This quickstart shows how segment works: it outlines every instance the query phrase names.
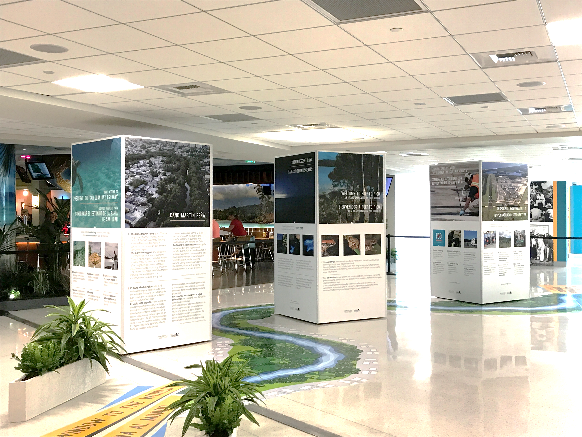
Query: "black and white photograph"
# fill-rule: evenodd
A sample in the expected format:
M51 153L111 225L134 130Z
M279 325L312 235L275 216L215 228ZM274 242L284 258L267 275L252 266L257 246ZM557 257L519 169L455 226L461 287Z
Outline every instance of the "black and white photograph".
M277 236L277 253L282 254L286 254L288 253L287 248L288 248L287 244L287 240L288 238L287 234L282 234L278 233Z
M321 235L321 257L339 256L339 235Z
M125 145L125 227L135 228L182 227L210 227L210 146L198 144L131 137L126 137Z
M508 248L512 247L512 231L500 230L499 233L499 248Z
M483 221L511 221L528 220L528 168L527 164L504 163L492 162L482 162L483 177L482 186L482 207Z
M359 234L353 235L343 235L343 256L361 255L361 238Z
M514 247L526 247L526 231L524 230L515 230L514 233Z
M119 251L117 243L111 243L107 242L103 245L105 246L104 267L106 269L115 270L119 270Z
M494 231L485 231L484 234L484 249L496 248L497 247L496 243L497 237L497 231L493 230Z
M530 222L553 222L553 181L532 181L530 184Z
M458 248L462 247L462 241L461 237L462 231L460 230L452 230L448 232L447 239L447 247L452 248Z
M550 232L549 226L532 226L530 229L530 263L533 265L554 265L554 240Z

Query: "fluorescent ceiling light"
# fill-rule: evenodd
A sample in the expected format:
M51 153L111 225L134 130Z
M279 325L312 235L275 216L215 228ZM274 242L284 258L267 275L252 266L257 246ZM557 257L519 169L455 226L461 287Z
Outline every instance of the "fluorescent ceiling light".
M100 74L89 75L73 77L60 80L53 82L55 84L87 92L108 92L130 90L144 88L142 86L131 83L125 79L117 78L113 78Z
M331 143L351 141L361 139L366 139L369 135L361 134L363 133L336 127L330 128L308 129L294 129L290 130L265 132L257 135L263 138L278 141L285 141L303 143Z
M582 44L582 33L580 30L582 26L582 18L575 18L577 19L566 20L546 24L550 39L555 46L580 45Z

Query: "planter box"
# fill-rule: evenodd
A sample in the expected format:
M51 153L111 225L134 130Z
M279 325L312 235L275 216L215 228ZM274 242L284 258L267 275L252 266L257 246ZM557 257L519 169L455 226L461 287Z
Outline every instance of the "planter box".
M9 311L7 312L14 311L42 308L46 305L64 306L68 306L68 301L66 296L62 296L58 297L47 297L30 299L26 299L8 300L0 302L0 310Z
M91 363L89 359L84 359L67 365L55 371L24 381L20 379L9 384L9 422L21 422L26 421L80 395L106 382L107 372L95 361Z

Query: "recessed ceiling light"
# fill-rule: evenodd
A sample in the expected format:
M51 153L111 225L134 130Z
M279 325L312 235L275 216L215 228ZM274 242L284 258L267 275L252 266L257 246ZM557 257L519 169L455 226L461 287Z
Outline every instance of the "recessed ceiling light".
M240 106L239 109L248 110L258 110L263 108L259 106L254 106L250 105L248 106Z
M547 30L551 41L556 46L578 45L582 44L582 33L580 29L582 25L582 18L575 18L577 19L565 20L546 24Z
M44 70L43 73L50 75L54 74L54 71L48 70Z
M30 46L31 49L39 52L48 53L63 53L68 52L69 49L65 47L57 45L51 44L34 44Z
M527 88L532 87L536 87L546 85L546 82L538 81L525 81L527 82L522 82L517 84L518 87L523 87Z
M403 28L397 27L393 27L395 28L391 28L390 31L393 32L399 32L403 30Z
M128 90L139 89L144 87L130 82L124 79L118 78L113 78L100 74L96 74L94 75L89 75L73 77L59 80L52 83L55 84L80 90L86 92L110 92Z

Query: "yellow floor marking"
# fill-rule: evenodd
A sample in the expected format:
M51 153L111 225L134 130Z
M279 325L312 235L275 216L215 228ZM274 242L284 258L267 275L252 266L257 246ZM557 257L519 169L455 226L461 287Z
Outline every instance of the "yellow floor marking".
M88 417L57 430L44 435L41 437L91 437L101 432L106 428L119 422L127 418L167 396L182 389L184 387L173 387L163 386L146 391Z
M582 286L580 285L544 285L543 288L553 293L560 293L564 294L568 293L575 294L582 294Z
M103 437L141 437L145 436L171 414L173 412L165 408L182 396L172 395L174 396L169 396L144 412L133 418L114 430L102 436Z

